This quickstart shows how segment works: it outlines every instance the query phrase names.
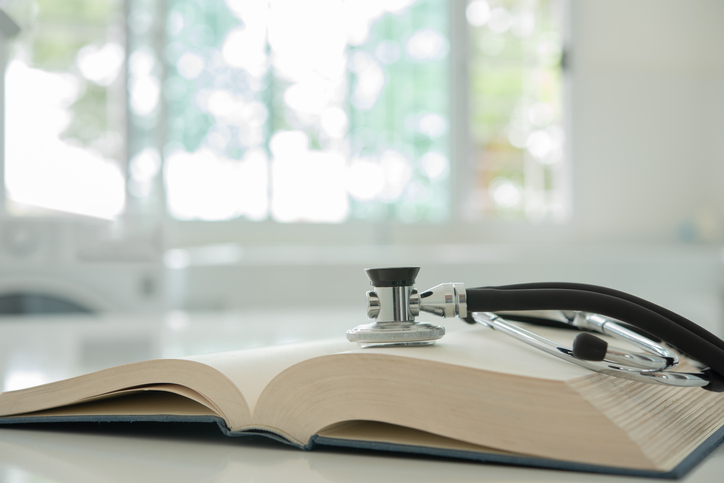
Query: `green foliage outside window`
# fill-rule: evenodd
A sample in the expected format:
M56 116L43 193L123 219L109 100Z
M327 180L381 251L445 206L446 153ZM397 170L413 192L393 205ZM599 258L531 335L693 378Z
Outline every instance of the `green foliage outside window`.
M374 221L437 222L451 218L452 165L469 172L469 200L463 207L473 219L500 218L540 220L564 214L561 48L558 0L471 0L467 5L469 119L472 159L451 159L450 91L462 81L450 69L450 13L462 4L440 0L421 0L375 5L363 0L352 0L322 7L307 3L253 0L199 1L191 0L7 0L1 4L24 28L11 56L37 69L74 78L76 92L68 105L70 118L60 138L128 166L130 193L141 203L163 203L166 196L173 216L182 218L296 221ZM203 200L208 186L217 186L214 212L195 211L193 198ZM293 199L318 198L316 214L294 209ZM99 60L107 62L113 79L92 72ZM300 69L294 65L294 42L299 43ZM340 24L350 28L344 38L334 37ZM165 190L160 176L162 163L166 169ZM179 198L188 209L172 207ZM323 51L336 41L340 50Z

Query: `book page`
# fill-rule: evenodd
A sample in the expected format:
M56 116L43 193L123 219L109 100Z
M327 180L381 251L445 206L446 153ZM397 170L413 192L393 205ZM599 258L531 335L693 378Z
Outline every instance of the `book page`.
M328 427L318 432L317 436L325 438L371 442L382 442L401 445L423 446L433 448L443 448L452 450L481 452L512 455L516 453L506 452L495 448L476 445L410 428L372 421L353 421Z
M286 369L300 362L317 357L334 354L375 353L422 359L509 374L513 374L536 378L559 380L568 380L589 375L590 371L560 360L524 344L506 335L484 327L478 325L449 333L434 345L417 347L392 347L372 349L362 349L343 338L219 353L184 358L208 365L221 372L235 384L243 395L252 414L262 392L275 377ZM569 345L578 332L536 327L535 331L541 335Z
M43 385L0 394L0 416L6 416L23 414L86 402L101 396L121 395L146 389L175 393L199 404L206 406L231 424L237 425L249 420L250 415L242 394L233 382L224 375L211 366L190 360L167 359L165 360L153 360L123 365L72 378ZM143 398L149 401L153 398Z
M253 416L253 427L268 429L300 445L307 444L315 434L327 435L332 425L338 438L340 423L370 421L410 428L476 446L492 447L504 451L559 459L574 455L577 461L601 464L604 460L602 450L614 441L616 450L611 457L622 465L639 467L651 465L621 429L567 384L572 380L584 379L596 375L526 346L517 347L515 340L481 326L449 334L434 346L352 350L305 360L283 371L267 386L259 398ZM580 448L578 435L582 427L585 433L598 434L597 443Z
M235 384L244 397L251 413L253 413L260 394L272 379L287 368L305 360L320 356L344 352L356 346L345 339L341 338L305 343L284 345L195 356L184 358L208 365L219 371Z
M397 347L373 349L353 349L349 352L364 353L375 353L416 358L468 367L506 374L524 376L533 378L565 381L590 375L591 371L554 357L502 333L478 324L465 329L449 333L432 346L410 347ZM530 328L533 332L570 348L573 340L580 331L555 329L537 326ZM624 345L604 336L600 336L613 345Z
M156 390L137 390L121 391L72 405L49 409L19 416L20 417L33 418L37 417L104 416L110 415L117 416L159 415L208 416L219 416L217 412L186 394L172 388L163 388Z

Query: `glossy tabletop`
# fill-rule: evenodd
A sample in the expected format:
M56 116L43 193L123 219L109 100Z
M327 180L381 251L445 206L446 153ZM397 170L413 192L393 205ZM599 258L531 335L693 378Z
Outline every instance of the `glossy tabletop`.
M323 450L305 452L262 438L227 438L213 425L181 424L91 424L14 428L0 428L0 482L112 482L131 481L178 482L225 481L418 481L589 481L593 482L646 481L641 479L490 465L449 460L375 454L370 452ZM0 385L5 391L65 378L119 364L158 357L172 357L340 336L349 328L367 320L358 310L330 310L325 312L261 313L171 313L154 316L74 316L31 318L0 318ZM724 450L718 450L683 481L690 482L724 482ZM446 323L449 331L461 326L459 321Z

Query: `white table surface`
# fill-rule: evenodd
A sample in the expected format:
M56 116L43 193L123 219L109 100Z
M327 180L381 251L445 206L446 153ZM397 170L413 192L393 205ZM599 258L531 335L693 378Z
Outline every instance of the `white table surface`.
M156 482L357 481L542 481L639 482L652 480L501 466L429 458L396 456L366 452L324 450L305 452L262 438L226 438L212 425L134 424L120 425L67 425L38 428L0 428L0 481L13 483L46 482L99 482L152 481ZM325 312L200 314L172 313L157 316L47 317L27 319L0 317L0 388L7 390L48 382L119 364L158 357L171 357L339 336L353 324L367 322L362 311L337 310ZM724 482L724 450L719 449L682 481L689 482ZM449 331L461 322L446 323Z

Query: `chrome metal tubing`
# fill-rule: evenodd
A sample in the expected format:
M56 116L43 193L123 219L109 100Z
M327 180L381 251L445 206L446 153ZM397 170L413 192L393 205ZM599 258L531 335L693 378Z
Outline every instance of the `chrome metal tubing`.
M652 353L656 354L667 361L667 365L666 369L672 368L678 365L679 360L677 354L656 343L649 339L618 324L610 319L604 317L597 314L588 314L586 319L603 319L601 326L601 332L619 340L636 345Z
M459 317L463 318L467 317L467 295L463 283L442 283L420 294L420 302L419 310L439 316L444 318Z
M667 370L673 367L668 359L646 354L634 353L613 349L609 347L606 353L605 361L607 361L621 365L623 367L629 367L633 370L648 371L658 371Z
M410 299L413 293L416 292L412 286L397 286L393 287L375 287L377 309L375 318L377 322L414 322L415 316L410 307ZM368 314L369 312L370 297L368 295Z
M599 314L583 312L552 310L536 310L532 311L506 311L496 312L497 316L514 315L546 319L567 324L580 329L603 334L636 346L655 355L645 354L637 354L609 349L607 357L612 362L624 365L634 366L634 370L659 371L666 370L676 367L679 361L678 356L673 352L645 337L618 324L617 320L606 317Z
M572 350L527 330L512 324L496 314L487 312L476 312L471 315L476 322L488 327L505 333L529 345L556 357L584 368L606 374L642 382L685 387L702 387L708 385L709 381L703 373L693 373L662 371L652 371L628 365L618 364L614 361L606 360L601 362L581 360L573 356Z

